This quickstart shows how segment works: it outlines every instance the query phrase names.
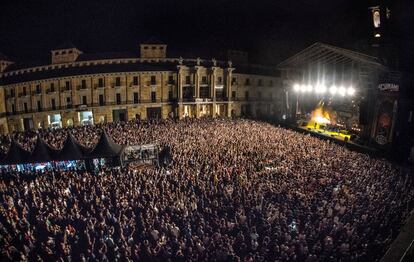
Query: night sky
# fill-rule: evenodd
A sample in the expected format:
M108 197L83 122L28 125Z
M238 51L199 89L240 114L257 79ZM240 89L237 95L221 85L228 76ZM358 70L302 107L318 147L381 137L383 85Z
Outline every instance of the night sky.
M367 39L370 33L370 19L367 1L363 0L293 0L289 1L269 0L257 0L253 1L241 0L120 0L116 1L96 0L72 1L57 0L51 1L26 1L15 0L0 2L0 51L18 61L31 61L48 60L51 49L66 41L71 41L81 50L88 53L120 51L137 51L139 42L155 36L168 44L169 56L195 57L200 56L205 58L218 57L228 49L248 50L252 62L275 64L317 41L354 49L364 49L367 45ZM412 69L410 64L414 59L414 39L413 35L414 0L394 1L393 13L395 25L394 38L402 58L401 62L403 69Z

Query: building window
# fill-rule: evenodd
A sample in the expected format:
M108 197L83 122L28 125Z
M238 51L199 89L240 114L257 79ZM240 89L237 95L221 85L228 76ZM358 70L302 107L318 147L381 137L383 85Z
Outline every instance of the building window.
M174 84L174 79L173 75L169 75L168 82L168 84L172 84L170 85Z
M66 90L70 90L70 83L71 82L67 81L66 80L65 85Z
M23 95L26 96L27 95L26 88L24 85L23 90Z
M14 89L11 89L10 92L11 97L15 97L15 93Z
M98 87L104 87L104 79L103 78L99 78L98 81Z
M201 83L205 85L206 83L207 85L207 76L202 76Z
M261 99L262 98L262 94L259 90L258 94L258 98Z
M82 89L86 89L87 88L86 81L84 78L81 82L81 87Z
M262 80L263 79L259 79L258 82L258 86L262 86L263 85Z
M209 98L210 89L209 87L204 85L205 86L200 86L200 98Z
M83 105L87 105L87 96L82 96L82 103Z
M40 94L40 92L41 94L40 85L36 85L36 94Z
M235 100L236 98L236 91L232 91L232 99Z
M245 83L245 85L250 85L250 79L248 78L246 78Z
M25 113L28 113L28 106L26 102L24 104L24 109Z
M133 79L133 85L136 86L139 84L139 80L138 76L134 76Z
M168 100L171 100L169 101L173 100L173 92L174 91L170 90L168 92Z
M249 91L245 91L245 99L248 100L249 100Z
M118 93L116 95L116 102L118 105L121 104L121 95L122 94Z
M185 81L185 82L187 85L191 84L191 77L190 76L186 76Z
M134 92L133 95L133 99L135 100L133 100L135 104L139 103L139 96L138 92Z
M104 106L104 96L105 95L101 94L99 96L99 106Z
M16 112L15 107L15 105L13 104L11 105L12 109L12 113L14 114Z
M71 97L66 97L66 104L69 109L71 106Z
M50 92L55 92L55 88L54 83L51 83L50 86Z
M218 77L218 84L222 84L222 80L223 82L222 78L223 77Z
M156 76L151 76L151 85L156 85Z
M37 102L37 109L39 112L42 111L41 102L39 99Z
M237 83L237 81L236 77L233 77L232 80L232 85L238 84Z
M156 93L157 92L153 91L151 93L151 102L156 102Z
M51 99L51 102L52 110L56 110L56 106L55 99Z
M269 82L269 86L272 87L273 85L273 80L270 80Z
M156 48L156 46L152 46L152 50L155 50Z
M121 86L121 78L120 77L116 77L115 82L115 86Z
M161 46L160 45L159 50L163 50L163 47Z

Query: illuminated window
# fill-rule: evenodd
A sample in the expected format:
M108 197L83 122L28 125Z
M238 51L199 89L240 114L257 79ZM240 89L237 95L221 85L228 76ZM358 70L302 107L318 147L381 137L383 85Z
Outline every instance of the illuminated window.
M375 28L379 28L380 26L380 13L378 9L377 10L373 10L373 23Z

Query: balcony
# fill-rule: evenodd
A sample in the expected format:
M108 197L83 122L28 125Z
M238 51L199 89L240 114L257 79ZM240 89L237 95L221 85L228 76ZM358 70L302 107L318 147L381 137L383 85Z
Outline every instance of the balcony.
M155 81L147 81L146 84L148 86L156 86L157 84L157 82Z
M50 94L57 93L57 90L55 89L52 90L48 89L44 92L47 94Z
M76 88L77 91L86 90L88 90L88 88L89 87L85 86L78 85Z
M101 84L103 85L99 84L94 84L94 89L101 89L105 88L105 85Z
M230 100L226 97L217 97L216 96L215 101L222 102L228 101Z
M135 89L139 88L139 84L130 83L129 87L132 87L130 88Z

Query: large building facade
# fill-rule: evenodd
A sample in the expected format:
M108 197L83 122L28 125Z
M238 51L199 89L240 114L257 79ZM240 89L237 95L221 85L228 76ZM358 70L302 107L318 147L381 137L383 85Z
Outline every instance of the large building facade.
M140 45L140 55L132 53L120 53L86 54L71 44L67 43L52 50L50 64L35 66L20 65L1 54L0 61L0 133L5 133L42 128L53 128L137 119L198 117L209 116L250 116L273 115L280 112L283 104L283 91L279 88L281 84L276 69L250 65L243 63L237 64L227 61L197 59L167 58L167 45L160 43L146 43Z

